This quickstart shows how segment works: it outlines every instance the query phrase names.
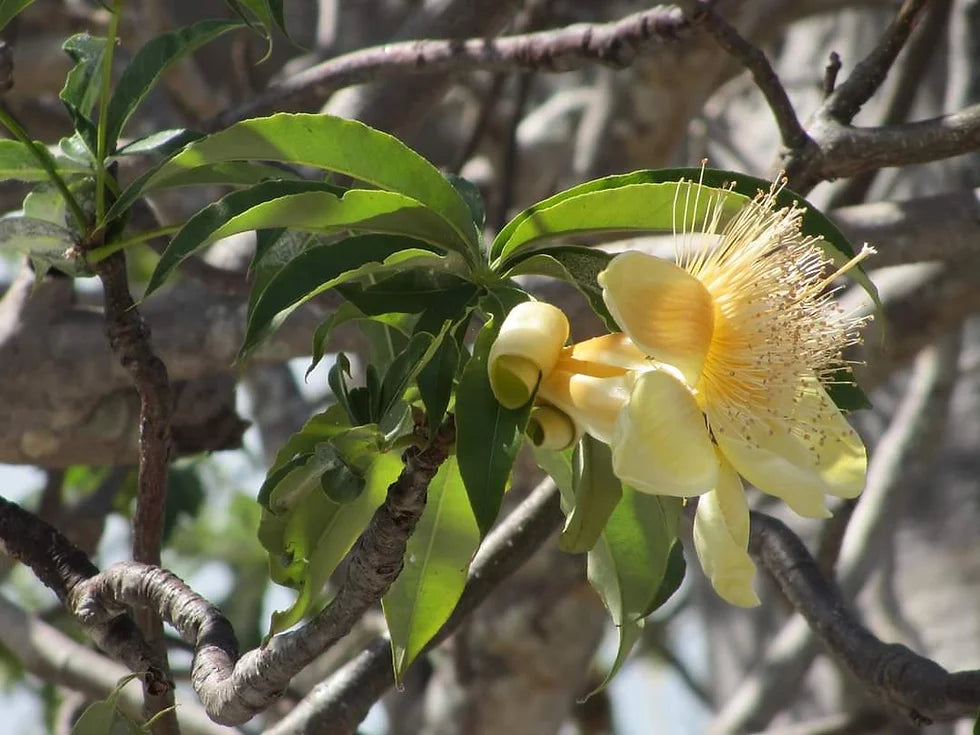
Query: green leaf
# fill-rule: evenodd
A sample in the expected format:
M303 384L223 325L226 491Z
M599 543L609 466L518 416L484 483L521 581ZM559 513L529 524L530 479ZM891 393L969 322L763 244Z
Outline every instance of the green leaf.
M316 487L314 492L309 492L285 514L285 522L281 530L281 547L269 548L271 575L276 582L297 588L300 594L288 610L273 612L269 637L297 623L309 612L328 579L370 521L376 509L384 500L388 486L396 480L403 466L399 457L393 452L379 454L366 473L364 490L354 501L342 504L335 503ZM263 543L276 536L267 532ZM272 504L276 504L276 498L273 492Z
M196 250L220 238L215 234L228 224L257 206L284 197L305 192L326 192L338 195L343 193L342 189L324 182L297 180L273 180L259 183L243 190L230 193L195 213L175 235L161 257L152 275L146 290L147 295L156 290L182 261Z
M531 407L531 402L518 409L506 409L498 403L490 387L487 368L489 351L499 330L500 319L495 317L483 327L477 339L472 356L463 371L457 391L455 414L457 434L457 453L460 470L481 534L485 535L497 518L505 488L522 442Z
M481 193L477 185L462 177L452 174L446 174L449 181L466 203L469 209L472 220L478 232L482 232L485 225L486 216L485 207Z
M480 543L480 534L455 457L450 456L441 466L429 485L426 507L413 534L408 541L402 571L382 600L383 607L391 641L396 682L447 620L458 602L466 583L469 564Z
M852 371L848 368L842 367L833 373L823 384L829 396L836 406L843 411L848 412L859 410L868 409L872 407L871 401L856 382Z
M124 714L117 706L117 701L122 689L139 674L131 674L120 679L116 687L105 699L95 701L87 707L75 722L71 731L72 735L139 735L143 729L135 722Z
M597 277L613 257L610 253L582 246L563 246L538 251L521 260L504 275L509 279L521 275L539 275L551 277L571 283L588 301L593 310L611 332L621 331L605 304Z
M275 460L267 473L266 479L260 489L257 500L264 507L269 508L270 495L281 477L274 479L276 475L293 462L298 455L309 456L317 444L327 441L351 427L343 407L339 405L333 405L324 411L312 416L299 432L294 433L278 452Z
M602 682L593 690L577 701L580 705L593 696L601 692L605 689L622 667L642 633L645 625L645 619L628 619L616 627L618 639L616 656Z
M0 0L0 29L4 28L15 16L32 4L35 0Z
M364 314L352 304L348 302L344 302L327 317L316 329L313 336L312 357L311 363L305 374L305 379L308 380L310 375L322 359L327 345L334 329L343 324L353 320L364 319Z
M568 514L564 528L559 539L559 549L571 553L584 553L594 547L610 516L622 498L622 484L613 472L611 450L607 445L585 434L575 450L573 457L573 477L574 505Z
M651 613L659 608L668 601L679 588L686 573L686 563L680 539L674 541L669 553L663 580L652 603L648 608Z
M501 248L499 262L505 267L514 262L516 257L548 239L592 233L610 233L636 231L669 231L676 225L678 232L685 229L683 222L677 222L674 205L678 189L677 182L663 183L638 183L583 193L539 210L520 224ZM743 195L721 189L711 189L693 184L682 184L682 190L688 186L692 188L691 205L687 212L687 231L697 229L713 208L713 195L717 194L724 198L724 222L736 213L750 200Z
M623 497L611 515L599 540L588 555L588 577L612 617L620 636L617 664L610 672L607 682L615 674L635 640L635 629L660 601L659 592L667 571L672 546L676 538L676 524L681 508L681 499L645 494L623 485Z
M559 193L521 212L502 229L493 242L491 253L499 267L511 255L549 237L590 232L642 230L673 230L675 192L677 195L677 209L688 224L687 231L699 231L704 219L704 210L712 193L721 193L731 185L731 191L725 194L725 211L720 221L720 227L747 201L761 191L768 191L772 185L768 180L731 171L694 168L645 170L589 181ZM854 256L854 249L842 232L824 215L803 197L784 187L776 198L777 205L783 207L795 203L806 208L802 223L802 233L822 239L822 247L836 265L841 266ZM848 274L866 290L880 311L881 303L875 286L860 266ZM681 179L691 182L702 181L702 195L698 197L699 185L694 184L678 192L676 186ZM650 198L643 196L643 186L658 185L662 188L649 190ZM676 222L677 231L684 230L684 221ZM627 190L622 194L614 194L615 190Z
M108 104L106 126L106 139L111 151L129 118L168 67L192 51L228 31L242 27L242 22L235 20L205 20L189 26L156 36L139 49L122 73Z
M336 238L328 236L322 236L304 232L288 231L284 227L257 231L255 249L249 268L251 279L251 286L249 293L248 313L252 312L258 299L272 278L287 264L294 258L315 245L332 243Z
M4 138L0 143L0 180L13 180L27 182L42 182L48 180L48 175L28 146L21 142ZM63 156L59 156L52 159L59 174L63 176L91 174L90 168L71 160Z
M282 312L293 309L317 295L340 284L381 269L395 256L407 250L418 251L418 241L398 236L382 235L366 235L347 238L338 242L311 247L299 253L275 273L264 286L249 310L246 334L240 352L240 358L246 356L264 336L277 327L285 317L279 318Z
M56 268L67 274L77 276L90 274L84 258L74 252L74 238L69 230L46 220L27 217L0 217L0 250L11 250L28 256L34 265L38 280L51 268Z
M371 128L359 122L325 115L281 113L268 117L242 121L193 143L175 156L132 184L121 196L108 215L110 219L125 211L137 197L166 185L169 179L195 168L221 162L248 160L276 161L319 168L350 176L382 189L412 198L435 212L452 230L441 244L476 255L477 237L466 202L434 166L394 137Z
M418 373L417 380L420 395L426 411L429 435L434 436L445 415L449 405L460 360L460 352L454 339L443 339L431 361Z
M394 312L417 313L440 307L444 309L445 318L450 318L452 309L461 309L477 291L477 287L472 283L452 273L446 273L443 262L435 261L437 267L422 267L408 269L381 279L364 287L348 286L339 290L342 294L366 314L375 315ZM442 319L438 319L440 326Z
M116 150L113 158L131 155L158 155L169 156L181 149L191 142L201 138L204 134L182 128L161 130L131 141L121 148Z
M379 404L376 420L380 422L402 398L403 395L420 371L431 359L446 331L442 330L437 336L424 332L414 334L406 346L389 364L382 380L379 395Z
M106 39L94 37L85 32L70 37L62 47L75 64L66 77L65 83L59 95L71 117L75 128L92 151L96 151L95 128L91 119L92 112L99 98L103 77L103 70L106 60Z

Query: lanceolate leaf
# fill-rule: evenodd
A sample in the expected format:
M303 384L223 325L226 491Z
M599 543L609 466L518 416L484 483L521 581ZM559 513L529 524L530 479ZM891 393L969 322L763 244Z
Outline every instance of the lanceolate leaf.
M341 504L331 501L318 485L287 513L282 535L282 548L269 550L273 579L279 583L295 587L300 591L297 599L289 609L273 613L269 636L273 635L297 623L310 611L329 577L371 520L375 510L384 500L388 486L397 479L403 465L396 453L379 454L366 473L364 490L354 501Z
M190 26L157 36L140 48L127 66L117 84L108 105L106 125L106 139L111 149L130 116L145 97L167 67L195 49L228 31L242 26L242 22L235 20L204 20Z
M566 523L559 539L559 547L564 551L575 553L587 552L593 548L607 524L610 516L622 498L622 484L612 471L611 451L606 444L585 435L576 449L573 458L573 478L574 504L567 516Z
M184 258L218 238L214 235L234 219L248 212L256 206L275 199L305 192L326 192L340 196L344 190L323 182L297 180L293 181L276 180L259 183L246 189L230 193L218 201L205 207L192 216L176 234L162 255L151 277L146 291L147 295L157 289Z
M4 28L15 16L34 2L34 0L0 0L0 29Z
M28 146L21 142L8 139L0 140L0 180L14 180L28 182L36 182L45 181L49 178L47 173L40 165L36 157ZM76 174L76 175L90 173L87 167L62 156L51 158L55 168L62 176Z
M387 235L365 235L347 238L338 242L311 247L297 255L270 278L250 309L245 337L240 354L246 355L268 331L281 312L294 308L315 296L342 283L382 268L388 259L420 243L406 238Z
M487 369L487 361L490 349L499 329L500 320L496 317L485 325L477 339L472 357L464 369L457 392L456 404L457 452L460 470L481 534L485 535L496 519L508 478L521 443L530 412L531 402L519 409L506 409L498 403L490 387Z
M471 508L455 457L451 456L441 466L429 486L426 508L406 548L404 568L382 601L391 640L396 681L400 681L403 673L449 617L461 596L466 583L468 566L480 542L480 532Z
M519 275L541 275L559 279L571 283L585 296L592 308L612 333L621 330L609 312L602 297L602 290L597 281L598 274L606 267L613 256L603 251L580 246L562 246L538 251L521 260L507 273L507 277L515 277Z
M108 215L110 219L125 211L138 196L166 185L169 179L189 169L225 161L255 160L276 161L315 167L347 175L383 189L413 198L438 214L452 228L442 246L457 247L475 257L477 237L466 202L434 166L395 138L358 122L325 115L280 113L269 117L246 120L193 143L168 161L138 180L122 194Z

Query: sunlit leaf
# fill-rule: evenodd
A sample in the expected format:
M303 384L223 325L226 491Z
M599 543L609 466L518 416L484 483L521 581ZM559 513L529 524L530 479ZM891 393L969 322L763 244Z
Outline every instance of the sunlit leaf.
M0 179L28 182L36 182L47 181L49 177L47 172L38 162L37 158L32 152L30 147L21 142L4 138L0 143ZM56 170L63 176L78 175L92 173L88 167L62 156L52 158Z
M586 435L576 448L573 458L573 482L574 504L567 516L564 528L559 538L559 548L566 552L577 553L587 552L593 548L604 529L610 516L622 498L622 484L612 471L611 451L607 445Z
M169 160L139 179L124 191L108 215L109 220L127 209L137 197L166 185L172 177L182 175L189 169L230 161L275 161L319 168L350 176L385 190L409 197L429 208L451 227L442 245L475 254L477 237L466 202L434 166L394 137L371 128L359 122L325 115L281 113L268 117L242 121L193 143Z
M480 542L480 534L455 458L451 455L440 467L428 488L426 507L407 545L402 571L382 600L384 612L391 640L396 681L400 681L402 675L451 614L462 593L466 583L468 566Z

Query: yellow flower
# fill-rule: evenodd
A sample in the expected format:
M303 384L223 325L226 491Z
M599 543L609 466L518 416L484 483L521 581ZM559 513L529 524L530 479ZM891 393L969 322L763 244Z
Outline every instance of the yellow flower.
M710 251L696 250L679 238L677 264L634 251L618 254L598 277L607 307L623 331L565 347L569 325L560 310L543 303L521 304L506 319L490 356L490 381L499 400L506 405L523 405L537 389L537 400L566 414L576 428L548 446L573 441L582 430L611 445L616 476L641 491L686 497L700 495L694 526L695 546L703 567L719 594L731 603L748 607L759 603L752 584L756 570L747 552L749 512L739 475L767 494L783 499L798 515L827 518L824 495L853 498L863 489L867 456L862 442L822 386L843 363L840 350L857 340L862 319L844 315L826 288L832 279L870 253L869 248L827 278L829 261L815 239L801 236L802 208L775 209L775 189L749 203L721 233L719 245ZM719 216L717 207L706 229L715 234Z

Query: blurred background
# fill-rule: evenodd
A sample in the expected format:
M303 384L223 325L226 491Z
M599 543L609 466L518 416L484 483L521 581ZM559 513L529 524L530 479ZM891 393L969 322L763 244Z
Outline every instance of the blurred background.
M826 523L783 518L806 540L872 630L884 640L901 642L952 670L980 667L980 287L980 151L965 156L821 183L808 196L858 244L868 241L880 251L868 264L886 307L853 359L875 407L852 416L872 452L868 488L860 501L842 504ZM680 591L646 630L631 662L606 691L579 705L577 699L601 681L616 649L606 615L585 580L584 559L546 547L498 591L449 642L413 668L403 691L390 693L365 724L365 732L438 735L753 732L788 733L969 733L973 723L915 728L849 679L766 579L761 609L736 610L716 598L694 562ZM770 178L778 174L780 141L774 119L750 77L704 32L683 29L618 70L591 63L561 74L550 70L400 77L344 89L325 99L313 92L281 109L319 110L357 119L397 135L445 170L459 173L481 187L492 231L521 208L582 180L643 168L708 164ZM292 594L267 582L266 558L255 536L259 513L254 497L277 448L328 400L324 367L304 379L312 331L337 303L325 297L299 312L244 369L232 364L244 327L250 237L216 243L202 262L141 306L175 386L177 462L172 473L164 564L225 610L245 651L261 642L272 610L286 605ZM127 557L135 483L137 401L103 339L98 282L50 276L35 287L27 263L0 250L0 491L63 529L101 567ZM129 132L134 137L166 128L197 128L266 88L326 59L397 39L483 37L615 20L650 5L622 0L295 0L283 3L294 44L279 36L265 60L266 42L254 32L231 33L182 62L153 93ZM770 56L803 122L823 100L824 69L833 50L842 60L841 80L874 47L898 6L881 0L722 0L716 10ZM980 102L980 1L933 0L885 84L854 121L858 125L894 124L950 113ZM39 0L3 32L14 53L15 87L2 99L35 138L51 144L71 131L58 95L70 63L60 46L74 32L104 33L109 14L97 1ZM53 596L24 569L0 557L0 719L19 733L63 733L93 694L73 691L10 650L17 622L31 616L78 636ZM121 62L160 31L232 12L221 0L145 0L124 4ZM280 705L279 714L380 630L380 616L370 616L346 641L297 679ZM155 198L147 227L179 222L221 192L173 190ZM570 311L576 339L600 328L584 304L558 285L541 283L540 293ZM158 256L142 245L129 255L132 288L139 292ZM1 211L19 210L26 185L2 183ZM527 457L512 495L518 498L541 478ZM174 638L174 672L186 682L190 653ZM356 334L339 332L333 350L362 350ZM610 245L664 250L663 241L643 237ZM846 308L868 310L865 295L844 292ZM779 516L782 507L755 493L753 505ZM275 709L242 730L257 733L278 716Z

